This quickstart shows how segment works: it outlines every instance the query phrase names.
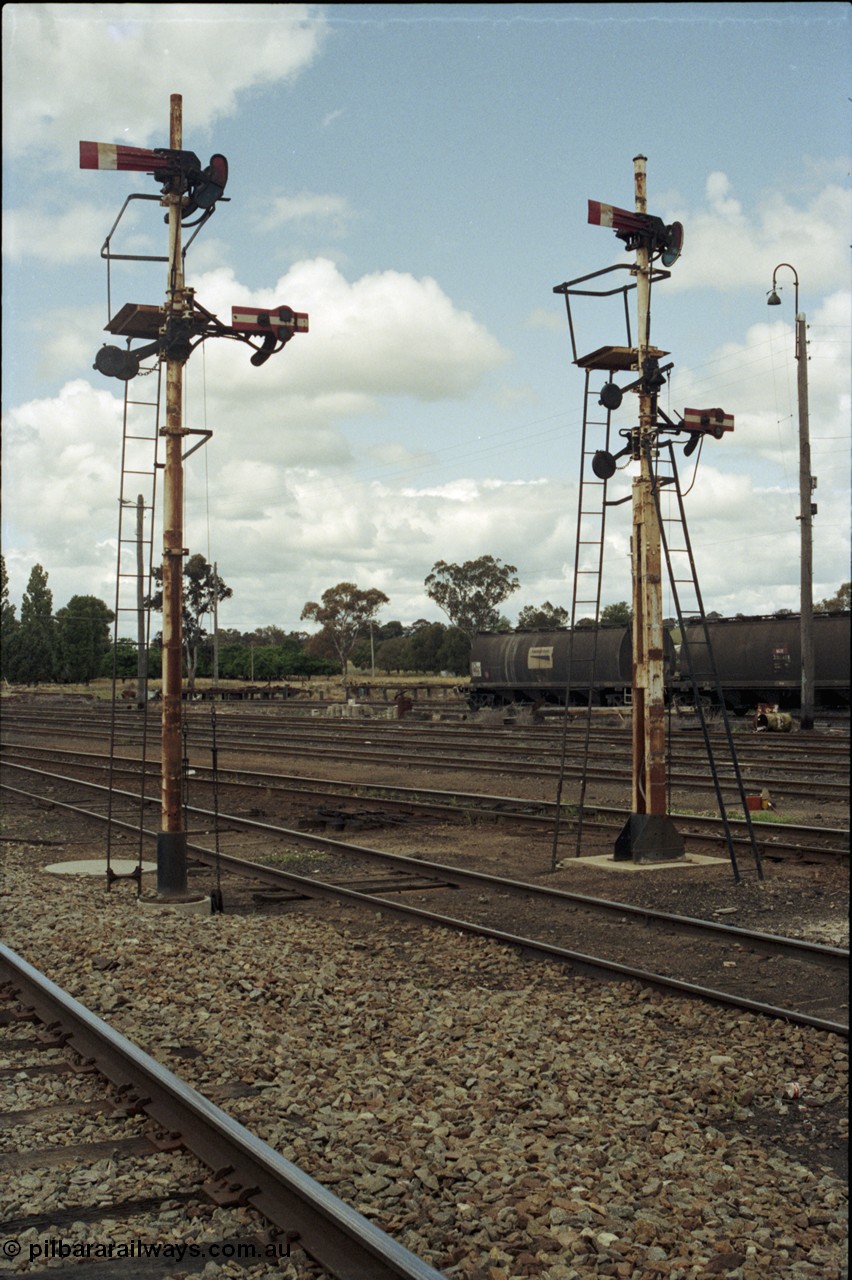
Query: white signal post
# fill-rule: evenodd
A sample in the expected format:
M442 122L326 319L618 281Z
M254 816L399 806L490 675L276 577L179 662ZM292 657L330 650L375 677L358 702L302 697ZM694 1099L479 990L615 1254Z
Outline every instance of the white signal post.
M633 480L633 748L632 813L637 814L665 815L666 807L663 644L660 532L652 492L652 478L649 456L656 439L653 399L644 386L640 393L638 444L640 475ZM637 361L640 374L648 355L650 316L650 252L646 242L637 246L635 271L637 290ZM638 155L634 160L635 204L637 213L647 213L646 182L646 158Z
M182 620L184 536L183 523L183 440L185 434L182 421L183 362L168 355L166 378L166 418L161 433L165 438L162 592L163 596L162 666L162 765L161 826L157 847L157 891L159 897L179 899L187 895L187 839L183 817L182 716ZM185 315L192 310L184 284L181 238L182 191L179 178L175 178L162 200L168 211L169 251L164 320ZM182 148L182 96L175 94L170 97L170 149Z
M575 363L588 371L635 370L638 376L626 389L638 394L638 425L625 432L629 443L615 455L600 449L592 456L591 471L604 484L615 473L617 458L630 453L637 470L632 487L632 742L631 813L615 844L615 860L665 861L683 856L685 843L667 814L667 783L665 697L665 658L662 598L662 533L657 509L655 472L662 418L665 430L692 433L684 453L692 452L705 432L718 436L733 429L733 418L719 409L688 410L689 420L677 424L660 411L656 400L670 365L660 367L658 359L668 353L650 343L650 299L652 282L670 275L652 264L659 258L663 268L671 268L680 256L685 236L679 221L666 225L661 218L647 213L646 156L634 156L634 211L593 200L588 201L588 223L611 228L637 256L629 269L635 283L620 289L594 290L587 283L618 268L610 267L555 287L553 291L565 294ZM578 358L570 304L571 295L609 297L620 293L627 308L627 294L635 288L637 301L637 332L634 346L627 316L627 347L607 346ZM623 390L611 381L602 389L599 403L609 412L620 407Z
M639 425L634 437L634 459L640 466L632 488L632 649L632 812L616 843L615 856L639 861L681 857L684 850L683 840L667 816L667 797L661 535L653 493L652 460L656 452L656 395L645 376L650 349L651 247L647 238L638 238L635 264L631 271L636 281L637 305L637 365L640 376ZM646 156L634 157L635 214L647 215Z

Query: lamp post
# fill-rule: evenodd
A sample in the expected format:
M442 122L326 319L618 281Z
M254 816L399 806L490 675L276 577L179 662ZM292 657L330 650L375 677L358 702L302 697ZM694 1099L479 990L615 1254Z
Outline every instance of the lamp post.
M784 266L793 273L795 297L795 356L798 368L797 385L799 429L799 477L801 548L800 569L801 699L800 729L806 731L813 730L814 702L813 692L814 678L812 556L812 523L818 507L811 500L817 482L811 475L808 400L806 316L798 311L798 296L799 284L797 272L790 263L781 263L773 270L772 287L767 297L767 306L781 305L781 300L776 289L777 271Z

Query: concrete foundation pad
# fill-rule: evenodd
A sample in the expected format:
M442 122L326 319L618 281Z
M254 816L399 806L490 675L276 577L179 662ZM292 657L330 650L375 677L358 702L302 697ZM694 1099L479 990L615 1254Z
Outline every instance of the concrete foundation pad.
M563 869L577 863L589 866L595 866L611 871L632 873L643 872L672 871L680 868L719 864L728 865L728 859L703 855L687 854L675 860L637 863L627 860L616 860L613 855L603 855L575 858L562 860L558 865Z
M195 897L182 899L159 897L139 897L138 905L147 910L159 910L182 916L211 916L211 904L210 895L199 898Z
M174 915L211 915L210 904L210 892L202 897L159 897L141 897L137 904L147 911L169 911Z
M92 859L90 860L70 861L48 865L45 869L48 873L66 875L106 875L107 863L105 859ZM114 874L123 876L133 874L138 864L136 860L124 859L111 859L110 866ZM156 863L142 862L142 873L154 873L157 869Z

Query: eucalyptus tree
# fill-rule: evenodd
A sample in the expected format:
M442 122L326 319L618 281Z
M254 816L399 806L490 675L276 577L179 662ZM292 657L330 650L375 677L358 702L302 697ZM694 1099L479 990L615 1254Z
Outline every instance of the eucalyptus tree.
M349 582L343 582L324 591L320 602L308 601L303 608L300 619L318 622L340 660L344 687L347 681L349 660L356 645L369 631L370 624L374 622L382 605L389 603L389 598L382 592L375 588L364 590Z
M427 594L450 619L451 623L459 629L471 643L478 631L495 629L500 623L499 605L520 586L515 565L503 564L489 554L459 565L439 560L425 580Z

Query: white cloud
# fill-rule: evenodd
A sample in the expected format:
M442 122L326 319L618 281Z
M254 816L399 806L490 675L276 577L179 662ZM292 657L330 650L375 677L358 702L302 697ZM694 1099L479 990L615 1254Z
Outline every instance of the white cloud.
M5 210L3 222L3 252L8 262L17 264L27 260L38 261L47 267L67 265L79 261L90 263L109 236L111 253L160 257L164 251L161 209L152 201L141 205L132 203L123 208L116 204L100 205L78 201L63 204L44 197L33 205L25 205ZM221 259L224 251L222 243L211 236L192 246L192 266L196 271Z
M221 625L250 629L268 622L297 629L302 605L336 582L346 580L383 589L392 601L383 615L408 621L437 614L422 585L436 560L464 561L486 553L517 566L522 588L502 609L513 621L525 604L569 604L576 520L577 483L557 478L510 482L462 477L438 486L366 481L346 458L311 466L293 463L292 454L310 454L309 439L276 452L254 437L250 412L243 418L238 450L217 423L212 441L187 462L187 546L211 556L236 594L222 609ZM57 608L74 593L95 593L110 602L113 592L121 404L109 393L76 381L51 400L34 402L11 414L5 438L6 466L21 482L6 494L4 518L10 522L7 557L13 600L18 599L36 559L49 571ZM745 472L725 470L707 448L687 509L706 607L747 612L797 605L799 527L787 496L777 484L760 482ZM842 493L819 492L820 512L815 528L815 598L830 594L846 575L848 552L843 529L848 515ZM604 573L604 602L630 598L630 507L615 507L609 518ZM620 477L610 496L629 493L629 479Z
M458 310L434 280L392 271L378 272L349 283L330 259L316 259L295 264L271 289L253 292L236 283L227 269L196 278L198 301L228 320L232 304L271 307L284 304L310 315L310 333L294 336L286 350L258 370L250 365L247 351L234 344L216 344L217 375L223 400L244 405L247 399L256 401L258 420L281 417L279 396L304 396L318 404L338 395L348 397L347 413L361 413L374 408L377 396L410 396L427 402L467 396L486 373L509 359L507 351L469 313Z
M525 322L525 327L532 330L543 330L563 332L566 326L564 310L564 304L560 309L546 310L542 308L537 308L528 315Z
M795 475L798 455L798 401L792 297L787 320L772 319L749 327L744 342L728 342L711 353L701 369L677 368L672 375L672 399L678 410L687 404L696 407L718 404L735 417L735 431L718 446L741 460L746 455L777 463L785 453ZM850 381L848 350L852 294L842 290L827 296L807 319L807 382L811 433L815 442L822 436L839 435L848 441ZM777 316L779 308L771 308L766 315Z
M742 212L741 204L729 196L731 185L727 175L719 171L711 173L708 177L705 188L707 197L715 213L724 218L738 218Z
M562 365L549 377L511 357L481 320L486 303L455 304L454 297L477 298L443 250L451 240L436 196L433 278L392 269L348 278L341 266L320 255L297 262L266 289L250 289L228 268L230 235L220 245L206 235L192 252L190 278L201 304L228 321L232 304L287 305L310 313L310 330L257 370L240 343L208 341L186 366L187 426L211 428L214 436L187 464L187 545L214 558L236 594L222 609L222 626L297 625L303 603L342 579L380 587L392 598L386 617L435 617L422 582L437 559L460 561L488 553L517 566L523 587L504 607L512 619L525 604L569 604L576 528L577 403L566 410ZM664 289L679 295L671 345L677 360L670 396L672 409L720 404L737 418L734 436L707 443L687 510L707 608L756 612L798 603L796 366L793 360L793 289L789 273L779 275L784 306L768 312L762 302L777 262L795 262L810 329L811 435L820 511L815 527L815 596L829 595L848 574L848 473L849 398L847 229L852 198L843 185L846 166L816 158L808 182L751 204L721 169L710 174L692 209L680 199L659 203L686 225L686 249ZM103 190L103 211L90 201L76 166L80 138L162 145L172 90L185 96L185 136L199 138L250 89L293 78L313 61L326 39L324 11L303 5L18 4L4 9L5 147L16 166L17 199L31 202L7 215L5 251L13 264L43 263L44 296L56 309L19 307L13 337L38 344L38 371L51 385L92 365L105 317L82 311L54 268L93 256L115 217L114 197ZM57 608L75 593L114 596L122 389L119 383L73 380L49 397L30 386L27 403L7 409L4 430L4 551L16 600L36 559L49 571ZM291 227L332 241L370 208L365 188L304 176L293 193L256 189L256 228ZM609 514L603 600L630 599L630 507ZM707 327L689 349L704 352L715 339L700 289L733 292L747 287L754 295L739 317L731 300L716 298L730 340L688 363L681 357L690 323ZM162 253L162 211L153 203L122 221L120 252ZM564 307L557 298L539 308L532 296L520 305L524 329L566 334ZM358 103L343 80L347 112L333 108L339 86L315 111L327 129ZM510 481L485 474L492 461L514 477L530 474L531 457L541 458L541 478ZM506 341L523 350L530 333L507 329ZM270 280L269 267L257 254L251 279ZM157 300L161 286L121 295ZM474 251L500 260L496 244L482 243ZM451 475L452 483L428 483L423 476Z
M49 212L41 208L21 208L8 210L4 215L3 238L3 253L11 261L17 262L33 256L49 264L66 264L92 257L93 246L99 248L109 228L106 214L95 205L77 202L59 211ZM93 228L104 227L99 244L95 244L99 232L93 233Z
M179 90L186 103L185 129L196 131L233 112L241 91L291 78L312 62L323 42L327 24L315 5L219 4L18 4L3 7L3 55L4 146L14 157L31 150L48 153L61 168L77 167L76 143L81 139L163 145L171 94Z
M796 204L776 190L766 195L754 211L744 211L725 173L710 173L706 186L707 205L699 210L684 208L669 211L667 221L680 220L686 228L684 250L665 288L674 292L701 286L722 290L759 287L768 292L776 264L792 260L804 288L816 292L849 280L848 229L852 215L852 191L838 184L827 184L802 204ZM779 279L786 284L793 278L782 274Z
M376 273L350 283L330 262L319 260L297 265L271 289L254 294L223 268L196 279L200 303L229 321L231 305L288 303L311 312L311 330L258 370L241 344L218 341L206 344L187 366L185 425L194 429L211 427L214 438L186 462L187 544L207 553L208 493L215 494L215 544L210 553L234 584L262 580L254 595L241 586L240 615L246 626L285 616L294 627L303 602L362 566L404 585L404 598L418 599L417 614L423 614L422 581L434 561L447 554L448 536L480 555L499 527L504 537L516 516L507 505L490 517L490 505L403 495L356 478L356 461L342 425L365 414L373 418L373 446L358 455L408 469L429 460L429 451L374 439L388 398L405 397L427 401L464 399L507 355L486 329L456 307L433 281L395 272ZM57 606L75 563L81 578L68 592L94 592L109 600L119 485L122 392L118 383L96 388L75 379L49 399L34 400L8 411L4 440L6 474L17 481L5 491L4 515L10 572L30 555L56 573ZM153 445L140 444L131 466L146 467ZM154 390L139 379L130 386L131 399ZM134 410L145 422L140 430L151 431L154 411ZM90 339L86 351L88 364L98 344Z
M267 212L259 219L257 224L260 230L270 231L295 222L309 222L315 224L330 223L335 234L340 235L344 234L352 216L352 212L346 200L340 196L314 194L304 192L291 197L283 196L275 198Z

